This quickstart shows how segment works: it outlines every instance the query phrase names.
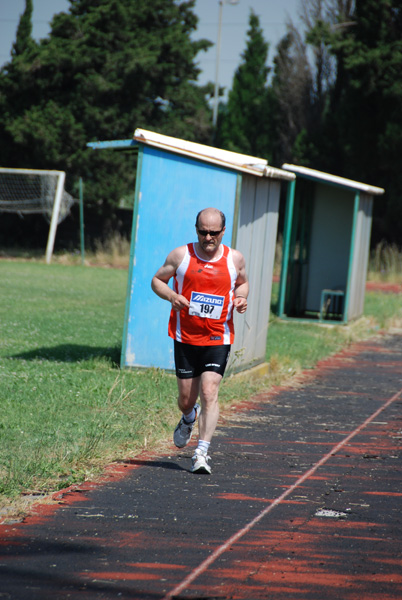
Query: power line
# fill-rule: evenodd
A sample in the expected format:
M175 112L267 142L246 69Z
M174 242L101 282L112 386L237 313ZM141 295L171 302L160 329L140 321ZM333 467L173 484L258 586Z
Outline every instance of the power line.
M0 22L9 23L15 23L19 22L20 18L0 18ZM33 24L37 23L38 24L47 24L50 22L47 20L43 20L33 19L32 22Z

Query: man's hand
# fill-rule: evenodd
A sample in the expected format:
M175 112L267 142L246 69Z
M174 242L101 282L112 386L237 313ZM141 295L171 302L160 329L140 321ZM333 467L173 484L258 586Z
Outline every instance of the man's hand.
M190 304L189 300L182 295L178 294L174 294L176 295L171 299L172 309L178 312L184 308L189 308Z
M240 297L235 297L233 302L235 307L237 311L238 312L242 314L243 313L247 310L247 299L243 297L239 296Z

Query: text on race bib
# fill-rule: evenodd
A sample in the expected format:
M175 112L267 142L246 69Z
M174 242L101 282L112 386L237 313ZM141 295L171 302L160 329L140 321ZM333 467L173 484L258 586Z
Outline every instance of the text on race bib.
M220 296L216 295L197 292L192 292L190 300L189 314L192 316L197 316L203 318L219 319L223 310L224 300L224 296Z

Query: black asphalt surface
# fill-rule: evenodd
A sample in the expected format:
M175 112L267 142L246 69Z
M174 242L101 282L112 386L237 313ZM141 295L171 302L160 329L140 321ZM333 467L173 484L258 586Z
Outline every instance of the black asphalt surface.
M57 504L37 506L23 523L0 524L0 599L25 600L70 599L165 599L374 600L402 599L402 335L394 334L361 343L319 365L292 387L277 389L224 415L211 446L212 475L193 475L189 471L194 444L179 452L172 447L171 456L145 456L112 468L103 482L56 494Z

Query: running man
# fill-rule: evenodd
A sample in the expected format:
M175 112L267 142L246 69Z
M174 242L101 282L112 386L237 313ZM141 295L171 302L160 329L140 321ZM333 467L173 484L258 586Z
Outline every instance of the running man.
M195 224L198 241L176 248L169 253L163 266L157 271L152 280L152 289L161 298L171 302L172 308L169 322L168 335L174 339L174 352L178 392L178 406L183 415L175 430L173 438L176 446L181 449L189 443L197 417L199 417L199 441L192 460L191 472L211 474L208 451L219 418L218 392L234 339L233 308L240 313L246 312L249 289L243 254L222 244L225 228L225 215L215 208L206 208L198 213ZM173 290L167 283L174 277ZM196 402L199 395L201 406Z

